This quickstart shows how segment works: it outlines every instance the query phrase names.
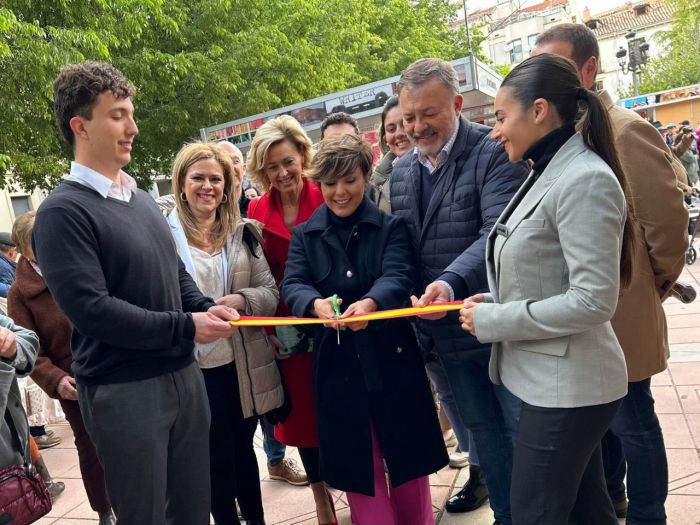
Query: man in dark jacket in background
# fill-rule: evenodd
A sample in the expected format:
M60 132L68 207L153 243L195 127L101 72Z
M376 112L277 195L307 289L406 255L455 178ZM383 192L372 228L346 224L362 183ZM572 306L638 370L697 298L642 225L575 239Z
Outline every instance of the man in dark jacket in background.
M11 239L11 234L7 232L0 232L0 297L6 297L10 287L15 282L16 272L16 264L15 259L17 256L17 251L15 245Z
M463 98L460 94L457 74L449 63L436 59L420 59L404 70L398 85L399 103L403 115L405 131L415 146L415 153L405 155L394 164L390 190L392 212L407 219L413 243L419 255L421 273L415 290L422 293L420 299L413 298L414 305L424 306L434 301L449 301L463 299L487 289L485 262L486 238L500 214L528 174L525 165L510 163L502 145L489 138L490 128L469 122L461 117ZM487 374L491 346L482 344L460 329L456 314L450 314L444 319L419 320L419 335L423 349L436 352L447 376L463 422L473 433L482 469L470 469L470 481L455 498L470 499L477 488L483 472L497 524L511 525L509 497L512 463L512 434L519 412L519 401L502 386L493 386Z

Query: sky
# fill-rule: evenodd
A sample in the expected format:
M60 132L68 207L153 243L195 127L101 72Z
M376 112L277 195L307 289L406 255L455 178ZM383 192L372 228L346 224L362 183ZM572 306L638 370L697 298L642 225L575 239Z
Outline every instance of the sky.
M577 7L580 17L585 6L587 6L592 14L609 10L625 3L625 0L576 0ZM469 12L479 9L492 6L496 4L498 0L466 0L467 8ZM524 7L537 4L543 0L521 0L521 6ZM453 0L454 3L461 4L461 0Z

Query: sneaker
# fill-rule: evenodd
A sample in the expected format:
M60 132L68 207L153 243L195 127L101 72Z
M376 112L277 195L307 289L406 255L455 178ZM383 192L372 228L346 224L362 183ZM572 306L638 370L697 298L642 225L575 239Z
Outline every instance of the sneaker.
M57 436L51 436L47 434L41 435L43 436L35 437L34 439L39 449L45 449L53 447L61 443L61 438Z
M457 444L457 439L452 429L449 429L442 432L446 448L450 448L456 446Z
M285 458L279 463L275 465L268 463L267 467L270 479L284 481L296 486L304 486L309 484L305 473L297 464L295 460L289 458Z
M458 451L457 450L449 454L449 466L452 468L463 468L469 464L469 454L464 452Z
M53 503L56 499L65 489L65 484L59 481L50 481L45 483L52 502Z

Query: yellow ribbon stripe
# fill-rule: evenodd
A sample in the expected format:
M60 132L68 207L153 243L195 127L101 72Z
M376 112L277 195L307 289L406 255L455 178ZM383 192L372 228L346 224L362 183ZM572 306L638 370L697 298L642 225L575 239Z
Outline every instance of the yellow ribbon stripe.
M388 310L347 317L348 318L337 319L337 322L343 324L351 322L364 321L370 321L422 315L451 311L460 309L463 305L463 301L454 301L456 302L436 303L420 308L415 307ZM231 325L238 326L258 327L265 326L302 325L322 324L333 320L314 318L280 317L265 317L241 316L239 321L230 321Z

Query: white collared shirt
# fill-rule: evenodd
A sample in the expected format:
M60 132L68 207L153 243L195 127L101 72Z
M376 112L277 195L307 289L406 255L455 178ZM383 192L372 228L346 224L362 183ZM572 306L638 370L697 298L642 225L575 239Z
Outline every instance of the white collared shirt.
M105 199L109 197L119 200L129 202L133 193L137 190L136 180L121 170L119 173L119 183L113 181L107 177L94 170L74 161L71 164L70 175L64 180L74 181L91 188L96 191Z
M454 145L459 129L459 121L457 122L456 128L446 143L438 154L436 160L436 165L434 165L428 157L420 152L417 147L414 147L414 154L418 155L418 160L420 164L427 168L430 174L434 173L439 168L446 162L449 157L451 150Z

